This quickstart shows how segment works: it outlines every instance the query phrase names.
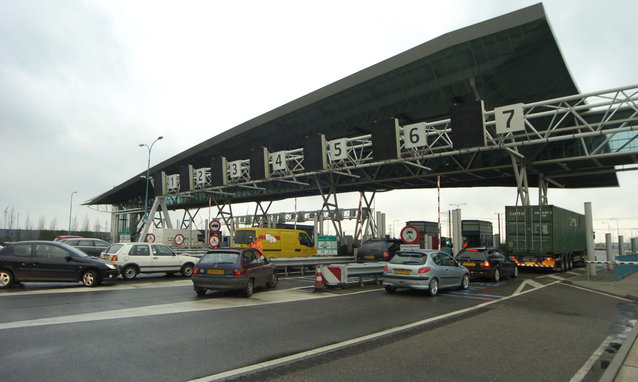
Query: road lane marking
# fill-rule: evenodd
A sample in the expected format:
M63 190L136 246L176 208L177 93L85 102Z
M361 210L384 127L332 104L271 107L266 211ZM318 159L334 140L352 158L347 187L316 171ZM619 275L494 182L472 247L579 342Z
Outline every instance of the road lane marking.
M304 287L300 287L282 290L274 290L262 293L256 293L250 298L198 298L194 301L190 301L113 310L35 319L0 323L0 330L51 325L130 318L195 312L265 305L309 300L343 296L351 296L357 294L382 291L382 289L368 290L345 294L334 294L303 292Z
M590 292L617 299L628 302L636 302L633 300L627 299L622 297L602 292L587 288L578 286L573 284L564 284L562 285L568 286Z
M536 288L508 296L495 300L484 302L474 306L400 326L363 336L299 353L268 361L195 379L188 382L201 382L216 381L231 378L238 378L238 377L269 369L315 356L332 352L373 340L446 319L481 309L487 306L514 298L561 282L562 281L555 281Z
M521 284L514 293L513 295L518 295L522 293L524 288L529 285L530 286L534 288L533 290L537 288L543 287L543 284L542 284L530 279L525 279Z
M5 297L31 295L52 294L75 293L81 293L103 291L124 290L171 287L192 285L191 279L185 280L177 280L168 282L156 283L139 283L131 282L126 284L108 285L88 288L80 284L76 287L66 287L62 289L57 288L53 289L45 289L33 290L15 291L13 290L0 293L0 298Z
M587 375L596 361L598 360L610 343L614 336L608 336L600 345L578 371L570 380L570 382L581 382Z

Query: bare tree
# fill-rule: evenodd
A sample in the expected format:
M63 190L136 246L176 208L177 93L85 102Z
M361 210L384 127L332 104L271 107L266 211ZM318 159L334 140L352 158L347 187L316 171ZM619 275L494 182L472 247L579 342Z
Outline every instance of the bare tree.
M71 231L77 231L78 229L78 223L77 216L72 218Z
M96 218L94 226L94 230L97 234L98 233L101 231L101 226L99 222L99 218Z
M57 219L56 217L52 217L54 218L50 221L49 230L54 231L57 229Z
M25 222L25 229L27 230L31 230L32 228L32 224L30 219L30 215L28 212Z
M88 216L85 216L85 218L82 226L82 230L83 232L87 232L90 231L90 224Z
M38 221L37 230L42 231L45 229L45 216L43 215L41 215Z
M14 207L12 207L9 213L8 217L8 221L6 225L9 230L13 229L13 226L15 222L15 211Z

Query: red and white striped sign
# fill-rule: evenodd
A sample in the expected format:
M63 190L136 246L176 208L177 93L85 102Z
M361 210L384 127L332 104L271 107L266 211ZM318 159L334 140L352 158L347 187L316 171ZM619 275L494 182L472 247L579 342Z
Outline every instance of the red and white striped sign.
M324 284L329 285L338 285L343 284L348 280L343 280L343 275L346 273L342 271L342 266L336 265L326 266L321 268L322 272L322 276Z

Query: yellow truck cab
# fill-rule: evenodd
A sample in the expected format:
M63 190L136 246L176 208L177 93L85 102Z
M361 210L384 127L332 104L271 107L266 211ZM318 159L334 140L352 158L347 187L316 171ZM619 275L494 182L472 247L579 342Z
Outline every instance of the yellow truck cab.
M239 228L235 231L234 242L236 246L243 247L249 246L251 240L258 239L263 246L263 252L266 257L308 257L317 255L317 249L311 239L305 231L292 229L264 228L250 227L252 228Z

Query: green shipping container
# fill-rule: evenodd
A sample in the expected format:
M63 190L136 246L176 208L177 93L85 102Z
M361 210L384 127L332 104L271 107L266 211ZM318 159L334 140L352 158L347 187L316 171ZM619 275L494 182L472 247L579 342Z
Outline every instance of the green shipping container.
M585 216L580 214L551 205L545 206L506 206L506 233L507 253L512 254L537 254L556 255L586 251Z

